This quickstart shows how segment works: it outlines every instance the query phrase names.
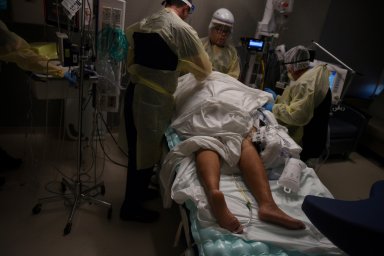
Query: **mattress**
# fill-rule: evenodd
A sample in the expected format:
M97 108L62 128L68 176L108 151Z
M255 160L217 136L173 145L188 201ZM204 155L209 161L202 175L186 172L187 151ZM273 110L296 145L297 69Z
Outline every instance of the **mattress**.
M256 202L252 202L252 216L250 219L250 213L247 209L243 197L239 191L236 191L236 185L233 184L233 177L224 175L221 178L221 189L224 193L230 209L236 216L242 224L246 226L244 234L239 235L231 233L226 230L219 227L211 215L203 213L195 199L192 198L186 199L184 203L189 210L190 228L200 256L223 255L293 255L343 255L343 253L317 230L301 210L301 204L304 197L307 193L330 197L330 193L321 184L311 168L307 168L302 176L302 182L306 181L306 185L301 187L301 192L293 197L287 196L283 189L278 185L276 181L270 181L273 196L279 207L292 216L301 220L306 224L307 229L296 231L288 230L271 224L259 221L257 215L257 206ZM195 197L200 197L196 194L188 196ZM243 186L238 176L238 182Z

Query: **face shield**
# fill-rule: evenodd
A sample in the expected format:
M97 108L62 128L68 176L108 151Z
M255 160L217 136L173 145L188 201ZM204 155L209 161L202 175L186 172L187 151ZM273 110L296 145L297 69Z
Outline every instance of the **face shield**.
M191 1L185 0L179 0L185 3L189 8L188 14L192 14L193 13L195 9L195 5L192 4ZM167 3L167 1L165 0L160 4L162 5L166 5Z
M180 0L189 6L189 12L187 13L192 14L194 12L195 8L195 7L190 1L186 0Z
M223 34L223 35L228 37L232 32L232 27L226 26L227 25L217 24L213 24L212 28L210 29L217 33L222 34Z
M222 47L226 45L229 38L230 38L232 31L232 27L226 26L228 25L218 24L212 23L209 30L209 36L211 43L219 46Z
M230 28L230 32L232 32L232 28L234 24L234 17L232 13L227 9L223 8L220 8L214 12L210 23L209 28L210 29L214 26L223 25L229 28Z
M211 43L221 47L225 46L233 31L234 20L234 16L233 15L228 9L224 8L220 8L213 13L211 21L208 28L209 28L208 34L210 39Z

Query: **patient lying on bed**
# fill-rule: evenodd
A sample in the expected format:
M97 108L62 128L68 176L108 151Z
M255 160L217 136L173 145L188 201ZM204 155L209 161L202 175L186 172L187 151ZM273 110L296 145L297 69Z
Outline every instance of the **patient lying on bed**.
M173 202L184 205L189 210L190 228L199 250L205 255L246 255L238 250L248 248L251 255L261 254L257 245L265 245L265 255L288 255L275 250L274 246L304 255L341 255L340 250L317 230L301 209L302 202L307 195L313 195L332 198L333 196L320 180L313 169L305 166L301 171L298 183L298 190L290 193L277 181L284 170L291 168L288 162L295 159L299 161L301 149L289 136L285 127L278 124L272 113L261 108L267 102L273 100L271 94L248 87L237 80L224 74L213 72L208 78L200 82L191 75L181 77L175 94L175 114L166 135L168 145L171 150L164 157L159 174L160 187L164 208L170 208ZM258 145L256 149L253 145L254 141ZM250 133L256 127L256 133Z
M255 128L253 124L252 112L254 112L272 98L268 93L252 89L222 73L214 72L201 85L191 76L186 75L180 82L175 95L176 113L171 126L185 139L192 138L197 140L199 144L194 150L195 154L196 168L199 179L202 184L213 214L220 226L234 233L243 233L243 227L227 206L224 196L219 187L222 160L231 166L238 166L249 189L259 204L258 215L260 220L279 225L288 229L305 229L304 223L287 215L277 206L273 199L262 160L252 142L251 136L251 130Z
M265 169L261 159L252 142L251 136L246 136L241 144L241 152L238 164L243 176L244 181L257 201L259 206L258 213L260 220L279 225L289 229L305 229L304 223L291 217L282 211L276 204L272 196L271 191ZM225 201L224 194L219 190L220 172L220 157L218 153L213 150L207 149L200 149L196 154L196 164L198 176L203 185L205 192L213 214L221 227L235 233L243 233L243 228L239 221L229 210Z

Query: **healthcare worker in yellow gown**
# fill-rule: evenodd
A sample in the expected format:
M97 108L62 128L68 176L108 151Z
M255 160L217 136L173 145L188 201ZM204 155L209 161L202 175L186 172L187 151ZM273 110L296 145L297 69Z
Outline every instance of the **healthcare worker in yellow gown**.
M205 37L201 39L203 43L204 47L208 54L212 63L213 70L221 72L229 75L239 80L240 72L240 66L239 59L236 48L233 46L231 41L230 41L234 23L234 16L229 10L224 8L220 8L213 13L211 21L209 25L208 37Z
M52 54L52 52L49 52L50 47L44 48L43 44L38 46L30 44L16 33L9 30L6 24L0 19L0 61L8 63L15 63L20 68L24 70L40 74L49 75L60 78L66 77L71 83L75 81L75 78L62 67L56 65L49 61ZM22 164L22 160L11 156L4 150L0 147L0 168L9 169L16 169ZM5 178L1 177L2 182L5 182ZM57 53L55 49L53 53Z
M326 98L330 99L329 78L329 72L326 65L321 64L310 69L310 57L308 49L300 45L292 48L284 54L284 60L290 80L289 84L284 90L281 96L277 96L274 103L266 103L265 108L272 111L279 123L287 127L290 135L299 145L303 145L302 141L304 128L312 119L316 110L320 107L322 108L321 112L325 114L324 121L314 128L319 130L316 136L322 134L325 136L328 125L328 118L331 101L327 104L322 104ZM321 140L326 141L325 138Z
M40 53L38 48L30 44L25 40L14 32L10 31L4 22L0 20L0 61L9 62L17 64L21 69L41 74L45 74L50 75L57 77L65 77L66 69L60 66L53 64L53 62L49 62L49 58L43 54Z
M183 73L192 73L199 81L204 79L212 72L212 65L195 30L184 21L194 9L191 0L167 0L162 2L166 7L127 28L126 35L129 44L128 57L128 70L131 80L125 95L124 111L128 151L128 169L125 198L120 210L120 219L143 222L154 222L158 217L158 213L143 207L142 203L146 200L151 198L152 194L148 188L149 181L153 172L153 168L160 160L164 133L170 121L173 112L174 104L173 94L177 85L178 77ZM158 47L162 50L154 52Z

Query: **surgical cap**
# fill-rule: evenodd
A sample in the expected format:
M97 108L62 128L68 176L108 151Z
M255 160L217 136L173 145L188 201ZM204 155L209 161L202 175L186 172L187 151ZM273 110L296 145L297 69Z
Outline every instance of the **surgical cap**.
M284 64L287 65L287 69L290 69L294 71L302 70L308 68L309 66L310 55L308 49L303 46L300 45L292 48L284 54Z

